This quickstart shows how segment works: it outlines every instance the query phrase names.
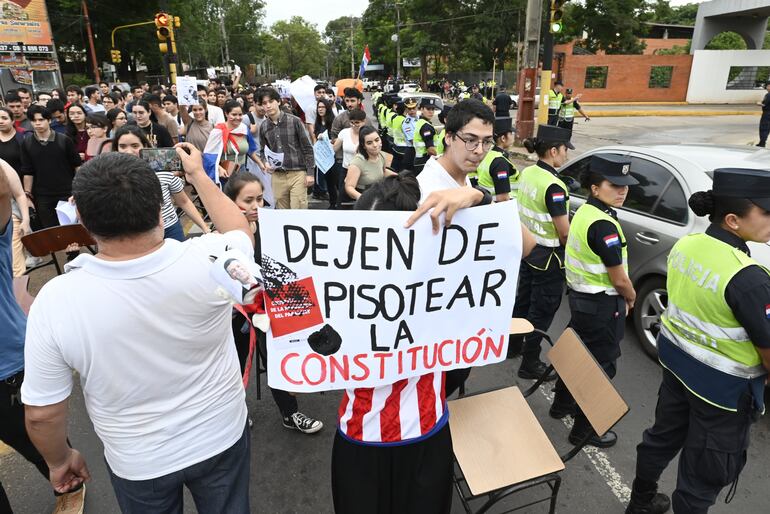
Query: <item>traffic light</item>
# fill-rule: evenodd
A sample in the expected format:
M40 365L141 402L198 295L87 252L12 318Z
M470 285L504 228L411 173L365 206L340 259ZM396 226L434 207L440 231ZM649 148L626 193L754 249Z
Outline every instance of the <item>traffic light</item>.
M554 34L562 32L563 27L563 11L564 5L567 0L551 0L550 9L550 18L549 29L550 33Z
M172 28L172 17L166 13L157 13L154 19L157 30L156 34L159 41L159 48L161 53L168 53L169 49L169 44L173 37Z
M120 50L116 49L111 49L111 62L115 64L117 64L121 63L122 57L121 59L121 54Z

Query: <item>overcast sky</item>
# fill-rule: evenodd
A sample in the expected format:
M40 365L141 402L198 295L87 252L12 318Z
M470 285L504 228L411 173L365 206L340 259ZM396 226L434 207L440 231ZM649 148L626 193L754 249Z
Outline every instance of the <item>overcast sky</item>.
M360 16L365 10L369 0L266 0L266 12L265 23L268 28L275 22L282 19L288 20L291 16L299 15L316 24L319 31L323 32L328 22L333 19L348 15ZM682 5L688 3L700 3L704 0L670 0L670 5ZM324 6L323 12L319 6Z

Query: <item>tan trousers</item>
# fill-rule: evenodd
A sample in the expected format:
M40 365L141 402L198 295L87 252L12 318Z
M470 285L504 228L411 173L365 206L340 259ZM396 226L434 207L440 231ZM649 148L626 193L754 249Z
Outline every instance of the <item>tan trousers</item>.
M12 245L12 259L13 277L18 277L23 275L26 270L26 258L21 240L22 234L22 230L21 226L22 220L15 216L12 216L13 222Z
M302 170L294 171L281 171L273 173L271 182L277 209L308 209L306 178L306 172Z

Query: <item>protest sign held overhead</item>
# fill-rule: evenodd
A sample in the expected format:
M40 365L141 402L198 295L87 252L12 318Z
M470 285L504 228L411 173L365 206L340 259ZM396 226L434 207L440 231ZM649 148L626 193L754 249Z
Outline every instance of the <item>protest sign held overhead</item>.
M429 372L496 363L505 359L521 254L521 233L515 201L459 211L450 226L434 236L428 216L422 218L410 229L403 228L410 212L327 212L321 224L310 210L260 210L260 235L263 242L262 271L271 330L268 334L268 382L272 388L301 392L360 387L373 387Z

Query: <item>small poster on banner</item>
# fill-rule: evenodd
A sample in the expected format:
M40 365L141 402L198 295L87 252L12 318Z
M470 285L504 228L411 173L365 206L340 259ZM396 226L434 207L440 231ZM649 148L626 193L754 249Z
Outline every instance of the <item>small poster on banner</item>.
M211 67L209 68L207 68L207 75L209 79L215 79L217 78L217 74L215 68Z
M196 105L198 103L197 86L197 82L195 77L185 76L179 76L176 80L178 99L178 104L188 106Z
M316 167L324 174L334 165L335 159L335 155L333 147L327 138L319 138L313 147Z
M283 167L284 154L283 152L277 153L270 150L266 145L264 148L265 155L269 166L275 169Z

